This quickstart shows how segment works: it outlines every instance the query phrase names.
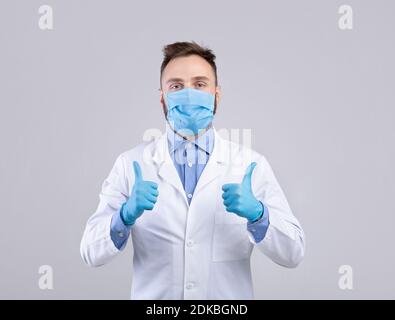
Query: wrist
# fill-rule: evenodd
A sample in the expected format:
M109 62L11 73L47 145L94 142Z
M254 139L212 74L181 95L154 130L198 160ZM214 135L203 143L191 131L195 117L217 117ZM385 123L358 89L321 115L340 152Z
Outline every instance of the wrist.
M122 221L126 226L130 226L134 224L135 222L135 220L128 217L127 210L125 209L127 201L121 207L120 212L120 216Z
M262 203L262 202L257 200L256 210L253 210L256 212L253 216L248 219L250 223L254 223L261 219L263 215L264 211L264 207Z

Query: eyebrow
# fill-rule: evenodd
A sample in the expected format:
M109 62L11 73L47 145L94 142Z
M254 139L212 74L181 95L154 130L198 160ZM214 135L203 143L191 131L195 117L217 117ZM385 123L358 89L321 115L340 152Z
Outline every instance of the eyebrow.
M209 81L210 79L208 77L204 76L196 76L191 79L195 81L198 80L202 80ZM180 78L172 78L166 81L167 84L173 82L184 82L184 79Z
M180 78L171 78L165 82L168 83L166 84L173 82L183 82L184 80Z
M208 77L204 76L198 76L191 78L196 81L197 80L202 80L209 81L210 79Z

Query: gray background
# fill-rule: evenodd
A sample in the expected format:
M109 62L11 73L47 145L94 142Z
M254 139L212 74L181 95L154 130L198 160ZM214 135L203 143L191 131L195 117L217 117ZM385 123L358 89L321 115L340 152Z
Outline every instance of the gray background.
M141 142L144 131L149 128L164 128L164 119L158 99L158 80L162 46L173 41L193 40L211 47L216 52L223 97L215 122L216 128L251 128L253 132L253 148L265 155L271 164L295 214L302 224L307 236L307 252L304 262L295 270L280 268L255 251L252 263L256 299L286 298L395 298L394 202L395 174L392 165L395 161L394 34L394 1L206 1L65 1L1 0L0 5L0 153L0 203L1 221L0 244L0 298L61 298L128 299L132 279L131 264L131 246L109 265L96 269L84 265L79 254L79 244L86 221L96 208L101 184L109 172L117 155ZM338 7L346 2L354 8L354 30L342 32L338 27ZM43 31L38 28L38 9L44 3L54 8L54 31ZM38 289L38 267L46 263L54 268L54 291ZM345 264L352 265L354 273L354 290L344 291L338 288L338 267Z

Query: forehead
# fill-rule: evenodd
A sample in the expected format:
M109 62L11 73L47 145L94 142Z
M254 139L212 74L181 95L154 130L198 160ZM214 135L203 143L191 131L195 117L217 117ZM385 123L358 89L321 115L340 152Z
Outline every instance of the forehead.
M184 57L178 57L171 60L167 65L163 71L162 80L165 81L170 78L174 78L189 79L198 76L205 76L211 79L215 77L213 69L211 65L203 58L197 55L192 55Z

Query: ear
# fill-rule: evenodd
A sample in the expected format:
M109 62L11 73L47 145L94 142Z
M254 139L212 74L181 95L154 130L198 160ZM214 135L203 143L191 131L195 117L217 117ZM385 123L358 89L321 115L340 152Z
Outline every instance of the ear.
M221 98L221 86L219 85L216 86L215 95L215 101L214 114L216 113L218 105L219 105Z
M221 90L221 86L219 85L217 85L216 90L216 104L218 105L220 101L222 94Z
M163 105L164 105L164 94L162 89L159 89L159 94L160 104Z

